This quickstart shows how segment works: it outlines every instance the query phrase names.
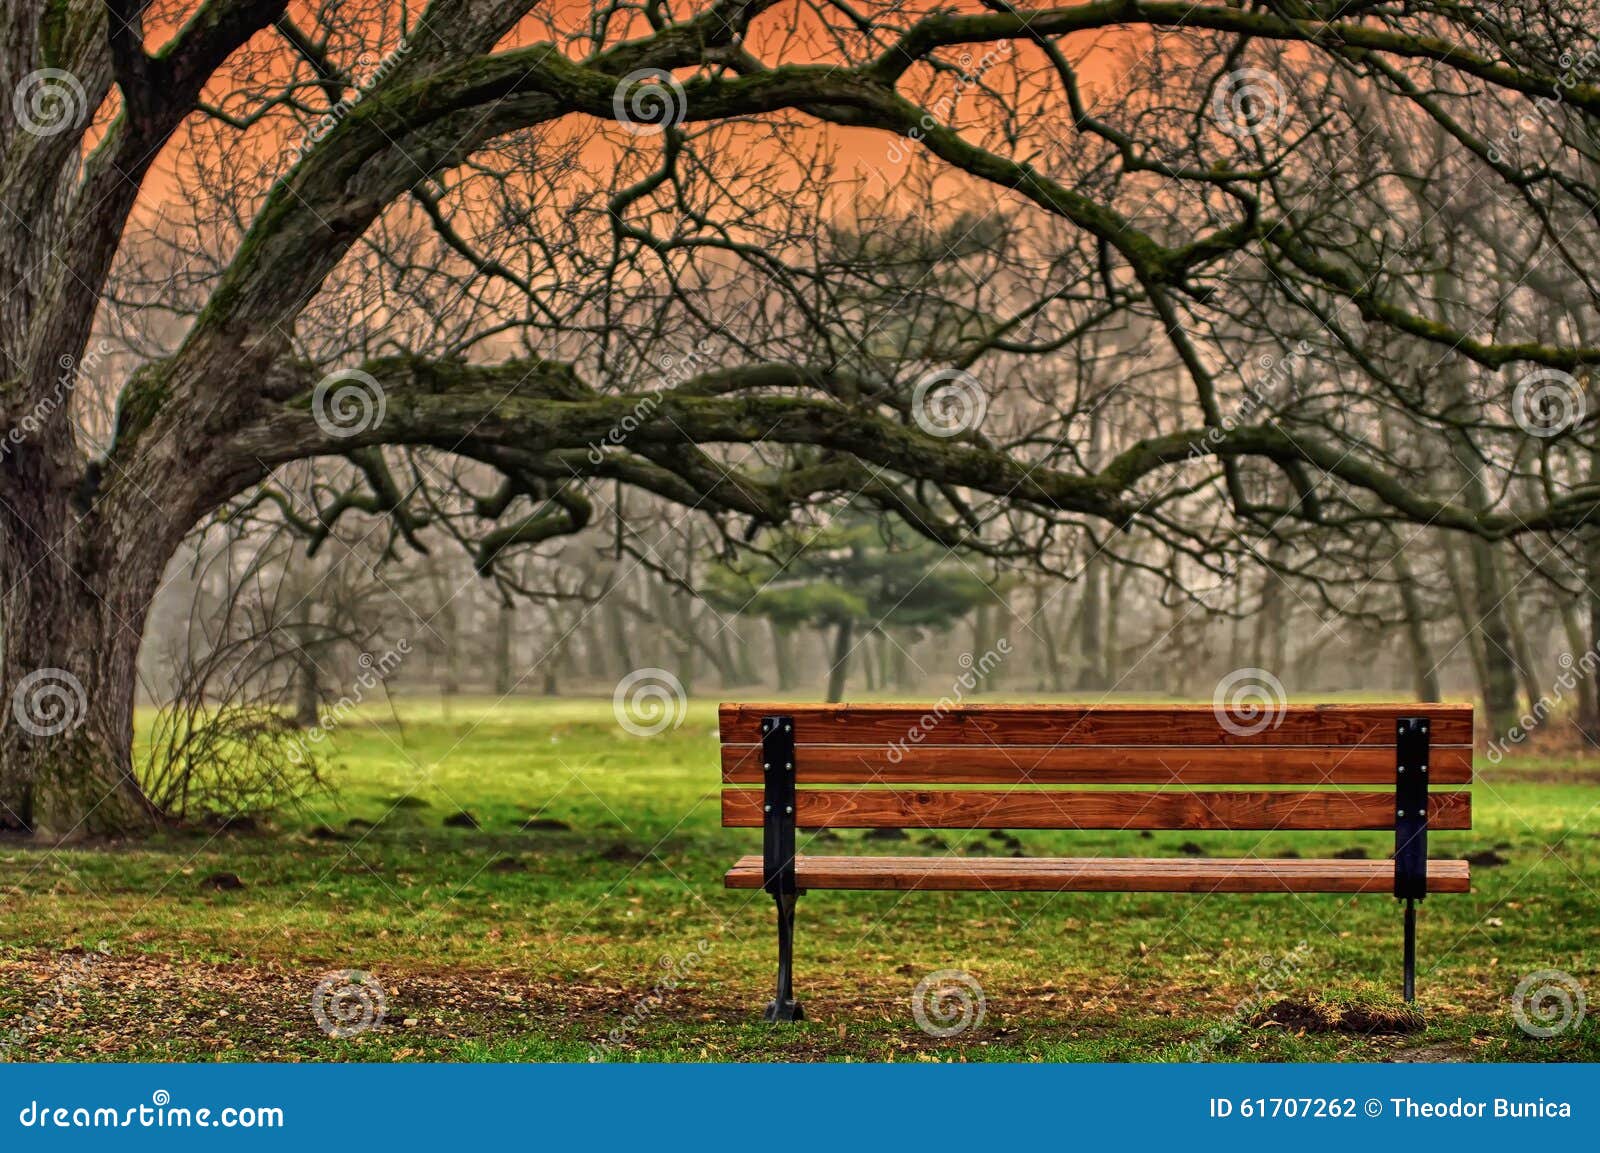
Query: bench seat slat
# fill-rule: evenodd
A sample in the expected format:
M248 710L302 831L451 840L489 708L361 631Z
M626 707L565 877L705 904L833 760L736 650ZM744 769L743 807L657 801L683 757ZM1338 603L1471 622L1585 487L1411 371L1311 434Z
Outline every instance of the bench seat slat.
M933 704L809 705L740 702L722 705L719 712L721 740L732 744L759 744L761 717L781 714L794 718L797 743L868 744L906 742L913 727L925 732L925 743L1011 745L1111 745L1188 744L1253 746L1262 745L1394 745L1396 720L1424 713L1430 718L1430 741L1436 745L1466 745L1472 742L1472 709L1470 705L1315 705L1283 707L1257 732L1252 724L1226 728L1211 705L962 705L943 708Z
M796 859L797 883L801 889L991 891L1218 892L1393 893L1393 863L1388 860L1055 858L968 859L945 857L835 857L799 855ZM1469 864L1463 861L1430 860L1427 883L1430 892L1469 892ZM743 856L724 877L727 888L758 889L763 881L761 856Z
M1395 753L1390 746L1302 747L1255 747L1156 745L1136 746L1070 746L920 745L893 749L886 745L804 745L797 752L797 780L799 784L922 783L963 784L1173 784L1392 785L1395 778ZM1429 776L1433 785L1457 785L1471 782L1472 754L1470 746L1431 748ZM760 746L723 745L721 751L724 783L760 785L763 778Z
M1396 817L1393 792L1279 791L1190 792L1178 791L922 790L860 788L846 790L806 789L796 792L796 826L803 828L921 828L1251 830L1393 830ZM763 822L763 794L760 789L726 788L722 793L724 827L760 827ZM1432 792L1429 804L1429 825L1438 830L1471 828L1470 794L1465 791Z

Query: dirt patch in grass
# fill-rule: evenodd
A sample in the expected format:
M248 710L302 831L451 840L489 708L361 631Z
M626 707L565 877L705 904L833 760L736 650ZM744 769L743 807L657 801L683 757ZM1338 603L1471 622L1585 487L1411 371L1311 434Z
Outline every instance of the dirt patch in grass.
M330 990L349 985L337 967L297 968L273 964L201 963L145 955L97 956L75 961L59 953L0 961L0 1039L9 1039L0 1059L32 1061L104 1057L151 1059L167 1054L186 1060L221 1052L265 1060L427 1056L466 1040L491 1042L559 1020L574 1026L574 1042L590 1031L596 1040L635 1005L642 992L613 986L561 981L533 982L527 975L477 971L401 972L385 969L371 973L381 991L383 1014L360 1005L353 1019L378 1022L349 1041L329 1037L312 1011L313 995L326 977ZM691 989L674 992L674 1012L686 1015L710 1015Z
M1420 1031L1425 1023L1421 1013L1403 1001L1386 994L1368 992L1299 996L1282 999L1256 1015L1250 1022L1257 1027L1272 1024L1312 1033L1338 1033L1361 1036L1406 1034Z
M652 989L593 978L535 977L527 973L458 969L408 970L377 966L363 983L335 966L298 966L275 963L201 962L148 954L110 955L76 950L70 953L40 953L0 960L0 1041L0 1060L456 1060L467 1046L489 1054L523 1042L563 1046L561 1059L631 1060L677 1050L705 1060L970 1060L994 1048L1081 1043L1120 1038L1128 1022L1115 1006L1089 989L1043 987L990 998L986 1011L956 1038L931 1037L913 1023L907 987L818 979L805 990L808 1023L796 1029L772 1030L759 1024L763 992L682 984L645 1009ZM382 1015L346 1001L347 1017L324 1001L324 1020L374 1022L347 1039L329 1036L312 1011L314 993L325 981L327 998L342 990L381 989Z
M1432 1063L1453 1063L1473 1060L1477 1058L1470 1045L1446 1043L1397 1050L1388 1060L1395 1062Z

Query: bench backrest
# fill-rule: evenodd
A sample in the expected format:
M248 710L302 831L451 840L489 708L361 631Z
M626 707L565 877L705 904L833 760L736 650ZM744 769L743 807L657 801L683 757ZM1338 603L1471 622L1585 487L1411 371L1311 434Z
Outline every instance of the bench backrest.
M816 705L735 703L720 707L724 826L761 827L768 821L763 722L776 717L793 726L793 825L802 828L970 828L1280 830L1397 830L1421 812L1404 813L1405 796L1427 798L1423 829L1471 828L1470 793L1453 787L1472 780L1472 706L1449 704L1292 706L1238 718L1208 706L920 705ZM1129 790L1104 789L1106 785L1140 786Z

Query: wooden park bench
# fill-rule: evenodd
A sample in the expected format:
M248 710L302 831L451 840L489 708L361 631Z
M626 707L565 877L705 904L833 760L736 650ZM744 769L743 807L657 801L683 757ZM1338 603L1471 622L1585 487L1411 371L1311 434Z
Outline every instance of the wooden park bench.
M1391 893L1404 901L1404 995L1414 1000L1416 902L1431 892L1467 892L1467 862L1427 860L1427 831L1471 828L1470 792L1459 787L1472 780L1472 707L1465 705L1294 706L1241 720L1207 706L979 706L723 704L720 711L724 826L764 828L763 854L741 858L725 876L728 888L765 889L778 904L777 994L765 1013L770 1022L804 1017L791 989L795 899L811 889L1239 893ZM884 828L908 829L1394 830L1393 859L1130 858L1002 858L797 855L797 829Z

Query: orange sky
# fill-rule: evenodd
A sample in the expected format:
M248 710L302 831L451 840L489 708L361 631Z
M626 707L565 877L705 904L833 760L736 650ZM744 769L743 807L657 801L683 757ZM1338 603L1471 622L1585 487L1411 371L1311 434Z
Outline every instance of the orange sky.
M917 148L913 142L876 132L816 125L809 131L840 161L841 175L862 179L869 194L896 193L901 168ZM823 62L842 59L810 5L785 3L756 19L747 46L767 62ZM208 86L206 100L221 103L243 88L261 92L282 79L293 64L290 48L275 30L260 33ZM940 55L948 63L1004 87L1020 68L1036 73L1045 61L1032 45L979 45L966 54L955 50ZM1128 34L1082 38L1068 48L1092 97L1116 99L1117 61L1129 45ZM585 0L558 0L537 6L499 46L504 49L585 30L592 8ZM375 6L370 38L353 34L339 38L335 54L344 66L370 71L398 42L398 6L390 5L381 19ZM986 97L950 74L939 78L925 100L944 122L963 124L985 115ZM180 133L149 176L146 206L158 207L178 184L192 179L196 156L185 156L186 137ZM292 146L298 133L285 114L252 130L247 143L234 136L232 148L245 148L265 159ZM196 7L194 0L157 0L147 20L146 47L157 51ZM597 171L610 167L619 148L639 148L641 141L621 132L595 133L583 157ZM929 0L900 10L897 19L904 24L919 8L984 12L977 0ZM649 29L636 11L614 20L607 43L645 34ZM316 4L292 3L288 13L304 30L316 29ZM908 74L901 90L921 97L931 73L923 70ZM875 5L863 2L858 9L869 14Z

